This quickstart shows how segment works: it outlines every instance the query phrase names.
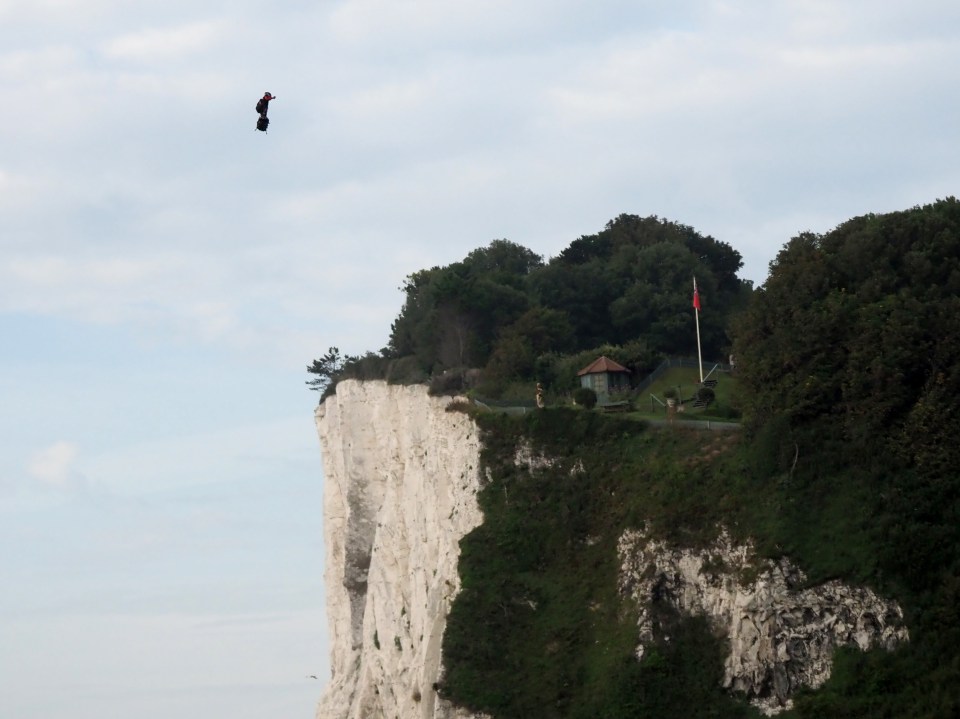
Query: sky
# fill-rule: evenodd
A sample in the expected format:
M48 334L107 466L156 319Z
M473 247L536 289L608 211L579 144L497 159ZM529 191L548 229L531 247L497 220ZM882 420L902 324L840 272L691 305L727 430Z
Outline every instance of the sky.
M333 345L352 355L385 347L407 274L458 260L495 239L509 239L549 258L622 213L660 216L730 244L744 256L742 276L762 285L770 262L789 239L802 231L824 233L853 216L901 210L956 194L960 183L960 5L950 0L679 0L669 3L638 0L206 0L0 0L0 86L6 103L0 165L0 715L7 719L311 718L330 669L323 582L322 464L305 367ZM269 133L256 133L254 105L265 90L274 94Z

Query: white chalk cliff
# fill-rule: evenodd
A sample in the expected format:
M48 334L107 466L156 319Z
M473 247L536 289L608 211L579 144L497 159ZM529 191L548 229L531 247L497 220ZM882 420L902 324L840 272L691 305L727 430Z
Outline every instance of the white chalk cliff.
M315 412L324 465L325 582L331 643L331 679L318 706L317 719L469 719L474 716L440 699L433 685L442 678L442 638L451 604L459 590L458 565L460 539L483 520L478 506L480 441L476 424L465 413L445 411L452 398L428 396L426 387L346 380ZM832 651L842 645L893 649L909 638L898 606L868 590L835 582L806 588L801 572L785 560L778 563L759 561L747 545L733 545L725 535L703 550L677 549L635 530L623 533L619 548L621 593L639 606L638 656L655 636L654 614L648 610L654 600L666 601L680 612L705 616L728 638L730 651L725 664L725 687L746 695L767 714L789 707L791 695L800 687L818 687L830 676ZM519 466L550 466L554 461L521 445L514 460ZM575 462L574 471L583 471L583 463Z
M802 688L818 688L830 677L833 651L841 646L854 647L864 651L875 648L893 650L910 639L901 608L895 602L881 598L868 588L845 585L837 580L807 587L805 575L786 558L776 562L757 557L749 544L733 544L724 531L710 546L700 549L676 548L647 536L643 531L627 531L621 536L618 548L621 562L620 591L635 600L640 608L638 657L643 657L645 646L654 640L654 620L650 608L653 601L664 602L685 615L705 616L730 645L724 668L724 687L745 694L764 714L771 715L791 707L791 696Z
M474 715L457 710L439 697L433 687L441 675L441 641L450 605L460 587L457 569L460 538L482 521L476 497L479 480L479 440L476 425L465 413L445 411L452 398L428 396L426 387L346 380L316 411L316 423L322 450L325 481L324 495L325 581L331 641L331 680L318 706L317 719L463 719Z

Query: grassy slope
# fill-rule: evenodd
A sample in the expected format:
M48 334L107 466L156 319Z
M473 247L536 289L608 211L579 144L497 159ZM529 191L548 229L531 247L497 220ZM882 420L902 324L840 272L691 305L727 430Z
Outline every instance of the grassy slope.
M678 389L685 400L691 399L696 392L699 378L697 370L686 368L672 368L635 397L633 417L639 419L651 418L662 419L666 417L665 399L662 393L668 388ZM706 409L696 409L688 405L685 412L679 415L677 419L713 419L736 421L736 401L737 383L736 377L726 373L714 373L713 378L718 379L715 402ZM522 405L533 408L536 395L536 383L532 381L514 383L506 388L502 399L494 401L483 399L495 406ZM549 407L567 406L571 403L568 395L556 396L548 393L546 400ZM651 394L658 399L651 400Z
M483 460L492 477L480 496L486 522L462 541L463 592L455 603L445 638L444 654L449 668L444 691L456 701L499 717L584 717L670 716L664 712L682 711L682 716L755 716L752 709L720 693L722 647L700 620L677 621L675 634L684 638L649 654L643 663L635 661L636 613L622 603L616 591L616 542L623 528L655 516L658 527L679 526L675 513L711 513L709 506L679 506L674 495L702 475L701 455L734 439L691 432L649 433L638 423L589 412L560 410L532 414L520 421L502 416L483 417L487 445ZM516 431L522 431L559 461L552 469L529 473L513 468ZM584 473L570 472L578 461L584 464ZM674 482L661 483L654 478L673 475ZM672 459L679 456L691 460L678 464Z
M753 537L769 557L785 553L802 563L814 582L835 576L882 585L877 567L890 543L882 528L884 519L862 473L833 470L784 457L776 426L749 443L739 436L687 430L646 430L641 423L585 411L549 410L514 419L498 414L479 416L486 440L483 461L489 480L479 496L486 521L461 542L463 591L454 604L443 645L448 672L442 691L455 702L500 718L754 717L754 709L719 690L723 648L702 621L674 618L673 640L635 661L636 610L622 602L616 591L616 541L623 529L643 523L679 544L697 545L713 537L720 522L741 538ZM896 577L879 588L908 605L908 622L919 612L935 613L937 632L919 630L911 647L898 653L841 653L833 679L820 691L801 698L791 716L951 716L960 690L960 662L950 663L950 640L960 622L950 598L960 598L960 585L936 600L918 598ZM520 436L558 461L550 468L531 472L515 468L513 457ZM571 471L582 461L583 472Z
M673 368L666 372L639 395L635 402L636 415L643 417L664 418L666 414L664 391L670 388L676 389L685 402L691 401L695 395L698 387L699 377L697 370L686 368ZM736 394L737 382L735 377L727 373L715 373L710 377L718 381L715 390L715 402L705 410L695 409L689 403L679 418L694 419L719 418L729 419L736 404Z

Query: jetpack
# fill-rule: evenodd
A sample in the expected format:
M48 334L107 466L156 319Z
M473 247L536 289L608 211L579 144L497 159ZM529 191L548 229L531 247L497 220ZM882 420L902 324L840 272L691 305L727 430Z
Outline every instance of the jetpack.
M263 132L267 131L270 122L267 116L269 102L276 98L269 92L265 92L262 98L257 103L255 108L259 116L256 125L256 129Z

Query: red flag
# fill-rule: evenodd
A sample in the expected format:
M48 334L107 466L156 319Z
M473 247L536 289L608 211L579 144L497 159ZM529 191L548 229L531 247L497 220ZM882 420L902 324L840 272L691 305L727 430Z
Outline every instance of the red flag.
M696 282L695 277L693 280L693 286L694 290L693 295L693 307L699 312L701 308L700 299Z

